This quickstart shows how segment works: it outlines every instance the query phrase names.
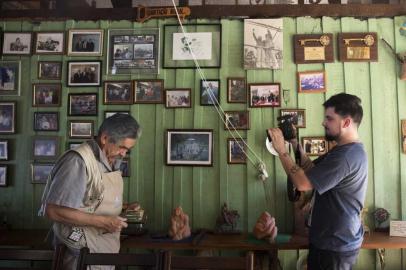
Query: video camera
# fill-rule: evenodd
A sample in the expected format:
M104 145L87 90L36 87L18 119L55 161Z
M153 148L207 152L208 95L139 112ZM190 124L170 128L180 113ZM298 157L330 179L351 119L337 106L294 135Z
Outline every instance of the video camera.
M298 119L297 115L291 114L286 114L288 115L281 116L277 118L278 124L278 126L281 130L285 141L288 141L292 139L296 138L296 133L294 129L293 125L297 123L297 119ZM267 136L270 142L272 141L268 133L268 131L266 131Z

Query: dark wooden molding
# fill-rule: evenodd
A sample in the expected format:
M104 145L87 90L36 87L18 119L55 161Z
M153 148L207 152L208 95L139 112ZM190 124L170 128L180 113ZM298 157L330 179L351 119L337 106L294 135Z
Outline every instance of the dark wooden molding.
M406 4L350 4L346 5L332 4L328 5L262 5L258 6L228 5L196 6L190 6L191 12L190 19L205 18L211 19L230 18L257 18L280 17L298 17L303 16L320 17L324 16L337 17L359 17L363 18L370 17L390 17L406 15ZM66 8L62 1L57 1L57 5L56 9L18 10L0 10L0 19L7 20L64 20L68 19L81 20L136 20L137 8L102 8L98 9L90 8L82 8L78 9Z

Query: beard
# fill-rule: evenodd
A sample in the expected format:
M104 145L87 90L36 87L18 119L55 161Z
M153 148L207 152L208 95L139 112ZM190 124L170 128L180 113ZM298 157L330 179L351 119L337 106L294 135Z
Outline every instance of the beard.
M332 135L334 134L330 134L326 131L328 130L325 130L325 137L327 141L337 141L337 138L338 140L340 134Z

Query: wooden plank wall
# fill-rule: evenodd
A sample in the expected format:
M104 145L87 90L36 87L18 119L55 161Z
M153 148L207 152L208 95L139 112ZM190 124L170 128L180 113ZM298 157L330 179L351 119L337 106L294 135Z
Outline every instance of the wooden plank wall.
M366 202L369 212L367 223L373 228L373 219L371 214L375 207L383 207L389 210L392 219L406 219L406 169L406 156L401 152L400 135L400 120L405 118L406 82L398 79L400 65L384 45L379 40L379 61L372 63L344 63L337 60L337 48L335 39L335 62L326 64L294 65L293 60L292 34L333 33L336 38L338 32L377 32L379 38L383 37L399 52L406 51L406 37L400 35L398 30L406 17L372 19L336 18L327 17L319 18L301 17L297 18L284 18L284 57L283 70L244 70L242 61L243 47L243 20L225 20L220 21L194 20L189 23L222 23L222 69L203 69L207 79L221 79L220 101L224 110L250 110L251 130L240 132L254 151L266 164L270 177L264 184L257 179L258 172L253 164L241 165L227 165L226 142L230 135L224 130L223 125L213 107L200 106L200 77L194 69L160 69L160 75L125 75L117 76L105 75L106 56L98 57L38 56L4 56L1 60L22 60L21 96L15 97L0 96L1 101L17 101L17 134L0 136L11 141L11 160L2 162L10 167L10 187L0 189L0 213L7 213L8 222L14 228L45 228L50 224L36 215L44 185L31 185L30 166L32 162L31 137L37 135L57 135L60 139L62 152L67 146L67 121L74 117L67 117L67 93L95 92L99 93L99 116L85 118L95 120L96 127L101 124L106 110L129 110L139 121L143 128L143 134L136 147L131 153L131 176L125 179L125 198L130 201L138 200L146 210L149 230L167 230L172 209L180 204L189 215L192 228L212 228L223 202L227 202L230 208L238 210L241 216L239 229L250 232L260 212L266 210L276 217L279 232L290 233L293 227L292 206L286 195L286 177L279 162L264 149L265 129L276 125L276 118L279 114L279 108L250 109L247 104L227 104L227 77L246 77L248 83L280 82L283 89L290 89L290 100L286 105L282 100L282 107L306 109L307 127L300 130L300 136L314 136L323 135L321 124L323 117L322 103L332 95L343 91L357 95L362 99L365 117L360 128L361 138L365 145L369 160L369 183ZM102 88L66 88L66 60L99 59L103 61L103 80L119 80L159 78L165 80L165 88L192 88L192 108L182 109L165 109L164 105L104 105L102 99ZM214 130L214 167L165 167L164 152L164 136L167 128L209 128ZM69 29L105 29L104 53L107 51L107 29L161 28L161 54L163 46L163 25L177 22L173 20L154 20L141 24L128 21L69 21L59 22L43 22L36 24L24 21L0 22L3 31L65 31ZM37 63L44 60L63 61L62 93L62 106L58 108L32 108L32 84L40 82L37 76ZM323 70L327 73L327 93L297 94L296 71ZM60 131L50 134L33 131L33 114L37 111L60 111ZM386 269L406 269L405 251L387 250ZM356 269L379 269L379 260L374 251L362 250ZM294 269L298 257L304 251L286 251L279 254L284 269Z

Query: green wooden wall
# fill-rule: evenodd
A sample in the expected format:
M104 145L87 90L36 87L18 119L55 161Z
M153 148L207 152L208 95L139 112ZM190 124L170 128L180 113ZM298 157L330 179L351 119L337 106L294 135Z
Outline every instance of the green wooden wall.
M257 170L252 164L242 165L227 165L226 139L231 136L224 130L223 125L213 107L200 106L199 96L200 78L194 69L160 69L159 75L106 76L106 57L80 57L31 55L19 57L3 56L2 60L20 59L22 63L21 95L13 97L0 96L1 101L17 101L17 134L0 136L11 141L11 160L0 163L10 165L10 187L0 189L0 212L7 214L8 222L14 228L44 228L50 225L36 215L44 185L31 185L30 165L33 161L31 155L31 137L37 135L54 135L60 138L62 152L67 146L67 121L76 118L67 116L67 93L95 92L99 94L99 116L82 118L95 120L95 126L99 126L106 110L130 110L143 127L143 134L136 147L131 153L131 177L125 179L125 196L128 201L138 200L146 210L149 230L163 230L168 227L171 210L179 204L189 216L192 228L212 228L222 203L227 202L232 209L237 209L241 216L239 228L250 232L260 212L267 210L275 217L280 233L291 233L293 228L292 205L286 195L286 177L279 161L269 154L264 147L265 129L276 125L279 108L258 108L250 109L247 105L226 103L226 93L227 77L246 77L248 83L269 82L280 82L283 89L290 89L290 101L286 106L282 101L282 108L306 108L307 127L300 130L300 136L314 136L323 135L322 121L323 117L322 103L332 95L343 91L361 96L365 114L360 130L361 138L365 145L369 160L369 181L366 204L371 213L375 207L383 207L389 210L393 219L406 219L406 156L401 152L400 131L400 119L406 119L406 82L398 79L400 66L384 45L379 40L379 61L372 63L340 63L335 52L335 63L299 65L293 64L293 51L292 36L296 34L324 33L357 32L377 32L379 38L383 37L399 52L406 51L406 37L401 36L398 30L406 17L371 19L362 20L351 18L283 18L284 50L283 70L244 70L242 61L243 49L243 20L209 21L205 20L189 21L194 23L220 22L222 26L222 67L218 69L204 69L206 78L221 80L221 104L224 110L250 110L251 130L240 132L258 156L265 161L270 177L264 184L257 179ZM193 106L189 109L165 109L164 104L104 105L102 99L102 87L78 88L66 88L66 60L103 60L103 80L119 80L159 78L164 80L165 88L192 88ZM179 167L165 166L164 153L164 133L169 128L209 128L214 130L214 163L212 167ZM171 19L149 21L143 24L126 21L66 21L33 23L25 21L0 22L3 31L64 31L70 29L105 29L107 35L107 29L158 28L162 31L165 24L177 22ZM62 93L62 106L57 108L32 108L32 84L40 82L37 76L37 61L63 61ZM296 71L325 70L327 75L327 93L297 94ZM33 132L33 114L37 111L60 111L60 132ZM386 269L406 269L404 250L387 250ZM356 269L379 269L379 260L374 251L362 250ZM296 261L302 251L281 252L279 257L285 269L295 269ZM370 214L367 223L373 228L373 220ZM161 53L164 45L161 32ZM107 47L105 35L104 53Z

